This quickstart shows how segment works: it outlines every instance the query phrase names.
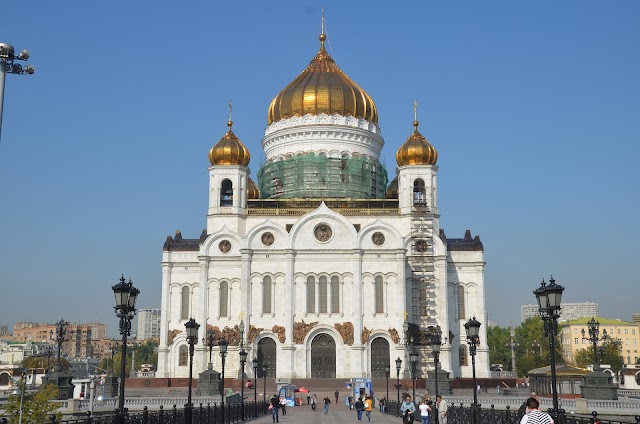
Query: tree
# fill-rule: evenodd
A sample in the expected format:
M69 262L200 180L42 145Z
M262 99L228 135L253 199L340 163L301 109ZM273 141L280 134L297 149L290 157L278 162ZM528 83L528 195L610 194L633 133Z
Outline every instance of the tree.
M623 362L620 354L622 346L622 341L619 339L606 339L597 350L597 358L599 362L610 365L614 372L618 372L623 366ZM594 363L593 347L590 347L576 351L575 360L576 365L580 367L586 368Z
M49 421L49 415L58 409L60 405L52 400L57 398L58 392L58 388L53 385L43 385L35 392L31 392L25 391L23 398L23 416L22 420L23 424L41 424ZM9 416L9 424L16 424L19 422L20 408L20 402L21 394L16 395L10 395L7 404L1 407ZM19 388L24 391L25 380L21 379L19 383ZM57 420L61 420L61 414L57 413Z
M489 348L489 356L490 364L501 364L508 367L511 362L511 356L509 347L507 346L509 339L509 329L504 327L496 326L491 326L487 328L487 344Z
M521 325L515 328L516 356L516 365L519 376L526 376L531 369L533 369L550 365L550 349L547 336L545 336L543 320L537 316L526 319ZM555 340L556 349L555 354L556 360L560 360L561 356L559 339L556 335Z
M47 368L47 362L49 362L49 368L52 368L56 362L55 357L48 361L48 358L45 356L33 356L24 358L21 364L24 369L30 369ZM70 363L65 359L61 357L59 361L62 366L63 370L68 372L71 367Z
M138 345L134 348L135 352L136 362L138 364L149 364L153 365L156 370L157 368L157 349L159 345L158 341L152 340L148 340L143 343Z

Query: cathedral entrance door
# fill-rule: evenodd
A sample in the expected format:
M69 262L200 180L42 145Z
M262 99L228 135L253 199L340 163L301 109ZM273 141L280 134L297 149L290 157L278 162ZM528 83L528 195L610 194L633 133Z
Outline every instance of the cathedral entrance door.
M334 340L329 334L320 334L315 336L311 343L311 378L336 378L336 345Z
M390 353L388 341L382 337L376 337L371 344L371 378L386 378L386 374L385 367L390 366Z
M258 378L263 378L264 374L262 370L262 365L267 365L266 377L275 378L277 369L276 352L276 342L270 338L263 338L258 343L257 358L259 363L258 372Z

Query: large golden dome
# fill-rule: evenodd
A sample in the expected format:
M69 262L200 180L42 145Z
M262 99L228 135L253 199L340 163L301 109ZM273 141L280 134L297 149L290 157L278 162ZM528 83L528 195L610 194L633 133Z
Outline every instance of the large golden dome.
M336 114L361 118L377 124L378 118L377 108L371 97L342 71L324 48L325 37L324 33L320 35L321 46L320 50L304 71L272 100L268 113L268 125L293 116L303 116L307 114L318 115L322 113L329 115Z
M413 165L435 165L437 161L437 151L418 130L419 123L416 119L414 122L414 132L410 135L402 146L398 150L396 154L396 159L398 166Z
M233 122L229 119L228 124L229 128L227 132L220 140L217 144L212 147L209 153L209 158L211 165L240 165L247 166L250 161L250 155L248 150L233 132L232 129Z

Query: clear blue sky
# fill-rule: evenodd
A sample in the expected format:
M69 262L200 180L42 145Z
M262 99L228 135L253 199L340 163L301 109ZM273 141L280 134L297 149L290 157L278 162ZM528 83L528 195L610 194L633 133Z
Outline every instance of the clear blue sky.
M7 76L0 157L0 322L69 320L81 322L103 320L116 333L111 287L123 273L141 289L140 307L160 307L162 244L178 228L185 237L198 237L206 222L208 149L226 132L228 99L234 99L234 131L252 151L251 169L255 173L263 156L260 145L270 100L305 67L317 51L321 3L308 1L204 2L15 2L4 3L0 40L30 50L37 73L32 76ZM486 250L486 297L490 318L504 325L519 321L519 304L535 302L532 292L551 273L565 288L566 301L598 301L602 316L629 320L632 312L639 312L640 287L636 263L640 251L639 198L640 120L640 1L522 1L324 2L330 48L339 66L374 98L386 144L382 156L392 174L395 168L395 151L412 131L413 100L418 99L420 130L438 150L441 224L449 237L461 237L467 228L480 235Z

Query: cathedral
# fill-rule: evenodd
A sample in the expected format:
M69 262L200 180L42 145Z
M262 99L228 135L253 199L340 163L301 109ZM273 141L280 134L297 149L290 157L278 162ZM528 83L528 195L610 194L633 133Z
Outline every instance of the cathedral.
M415 111L413 126L407 125L408 138L395 154L397 165L392 179L379 158L385 142L380 132L377 107L372 98L340 69L324 47L326 36L322 30L319 50L305 69L271 101L262 146L267 157L255 174L255 183L250 177L250 152L236 135L230 118L227 133L209 150L209 192L206 228L198 238L183 238L180 232L166 238L162 259L161 333L157 377L188 377L189 369L185 324L192 317L201 325L194 356L194 375L210 367L220 372L223 363L216 343L224 338L228 344L225 375L239 376L241 349L249 353L244 373L253 377L252 359L258 359L258 379L264 367L269 378L385 378L387 366L395 371L396 358L402 359L403 376L408 375L410 350L418 351L417 378L422 378L435 367L429 338L437 329L443 334L439 366L453 377L471 377L472 372L464 325L471 316L485 316L484 259L483 243L468 230L462 238L448 238L439 223L437 179L437 151L420 132ZM489 364L485 325L481 326L476 359L478 377L489 377ZM211 354L206 337L216 341Z

